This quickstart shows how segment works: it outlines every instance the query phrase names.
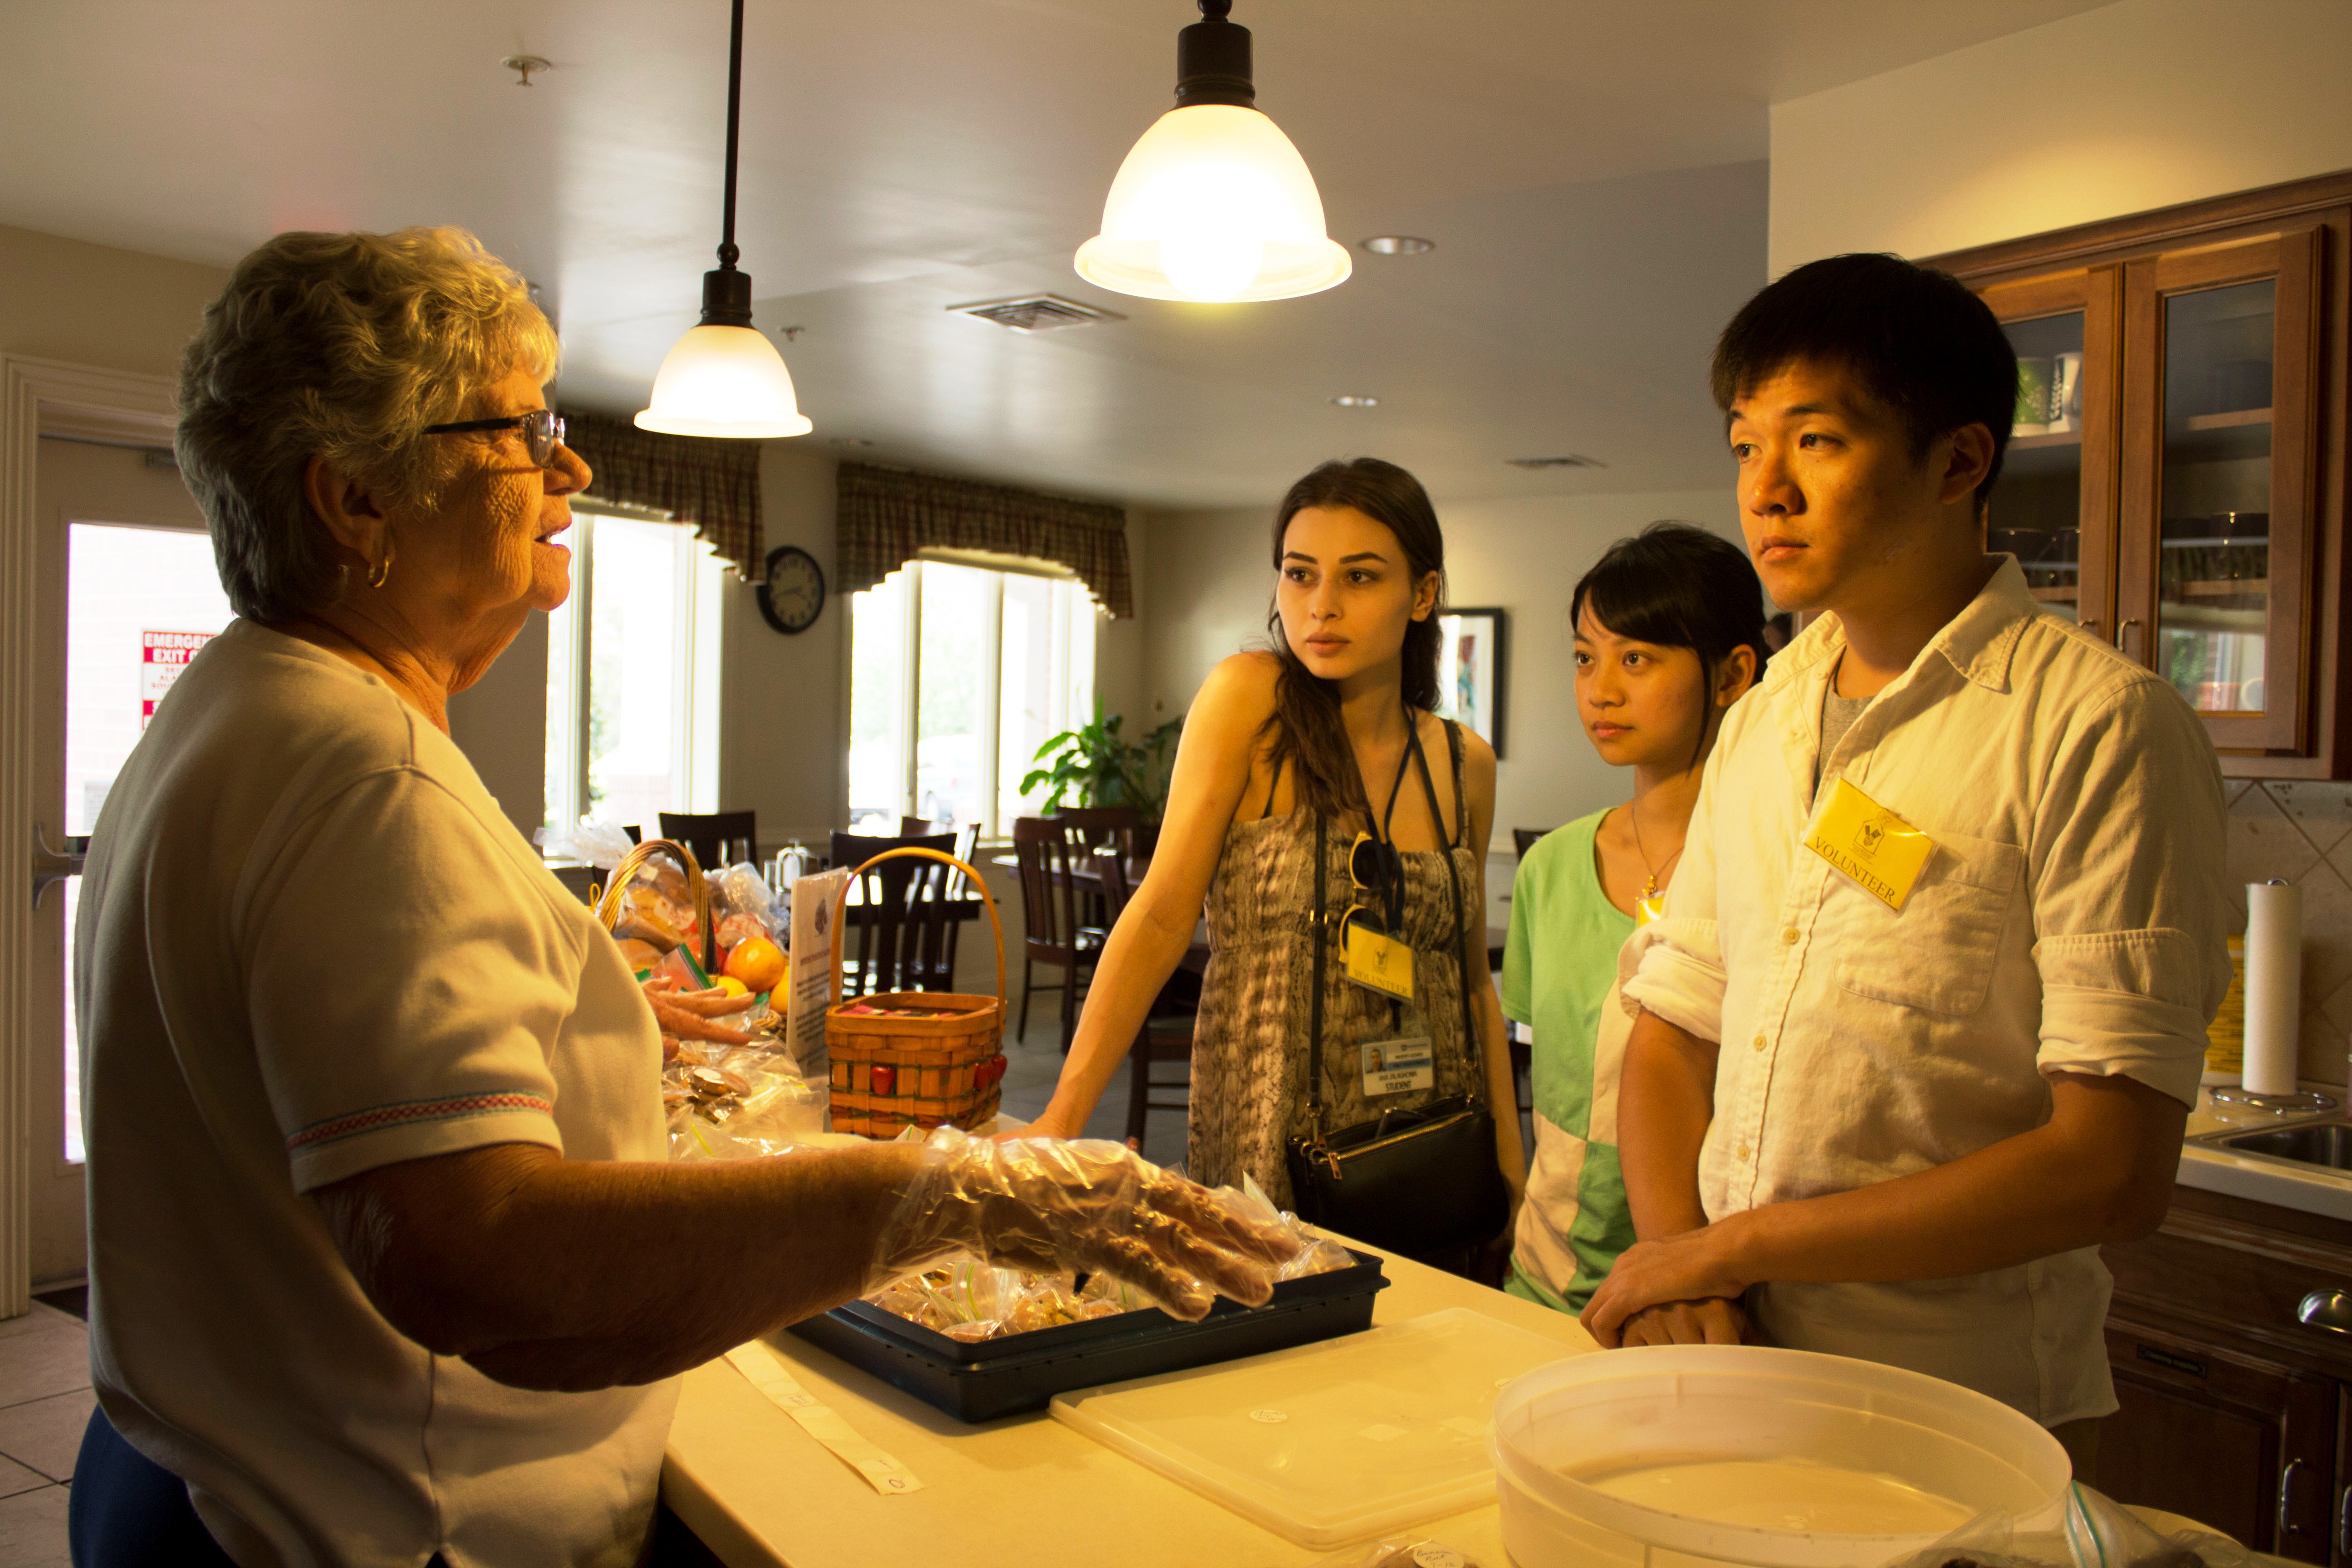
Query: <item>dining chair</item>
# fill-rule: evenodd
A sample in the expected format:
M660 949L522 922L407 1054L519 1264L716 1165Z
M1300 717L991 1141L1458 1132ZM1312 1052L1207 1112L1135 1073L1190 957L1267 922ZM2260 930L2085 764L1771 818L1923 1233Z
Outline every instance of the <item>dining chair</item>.
M1060 826L1069 841L1076 865L1090 866L1087 857L1093 850L1108 848L1125 858L1148 852L1148 847L1139 846L1139 812L1133 806L1067 807L1048 818ZM1097 883L1083 882L1077 891L1078 916L1083 925L1107 931L1116 916L1108 909Z
M1155 998L1128 1053L1129 1089L1126 1136L1140 1149L1150 1110L1189 1111L1191 1068L1198 1014L1198 977L1180 969ZM1109 919L1115 924L1132 894L1125 855L1097 857ZM1161 1063L1181 1064L1183 1077L1162 1079L1152 1070ZM1154 1094L1171 1092L1178 1098L1155 1100Z
M1088 849L1074 847L1073 835L1059 817L1024 817L1014 818L1012 834L1021 889L1024 927L1022 1008L1018 1033L1024 1038L1032 991L1038 988L1061 990L1061 1049L1066 1054L1074 1033L1079 996L1104 939L1103 927L1080 922L1079 876L1097 877ZM1039 986L1033 975L1038 963L1059 967L1064 976L1056 984Z
M658 813L662 837L687 845L704 871L715 873L724 869L725 846L737 839L755 846L752 852L756 858L756 811L742 810L704 814Z
M898 991L949 991L954 988L950 937L958 899L948 885L962 875L940 862L909 858L874 867L858 875L856 895L845 912L842 988L845 997ZM889 849L912 847L953 853L956 840L953 833L881 837L835 831L831 837L833 865L852 870ZM856 957L848 956L854 935Z

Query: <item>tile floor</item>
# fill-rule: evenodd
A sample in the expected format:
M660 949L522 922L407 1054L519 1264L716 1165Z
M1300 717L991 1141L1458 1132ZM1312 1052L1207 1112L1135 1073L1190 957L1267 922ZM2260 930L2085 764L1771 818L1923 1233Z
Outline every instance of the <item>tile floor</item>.
M0 1568L67 1568L67 1489L83 1431L95 1401L89 1384L86 1325L79 1319L37 1300L26 1316L0 1321Z

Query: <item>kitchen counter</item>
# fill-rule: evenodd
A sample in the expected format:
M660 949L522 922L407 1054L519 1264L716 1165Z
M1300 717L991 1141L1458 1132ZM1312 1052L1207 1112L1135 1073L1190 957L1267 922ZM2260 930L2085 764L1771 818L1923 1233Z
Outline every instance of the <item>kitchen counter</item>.
M2254 1131L2326 1118L2308 1115L2284 1117L2241 1107L2213 1106L2209 1090L2200 1090L2199 1105L2189 1117L2178 1179L2181 1185L2269 1204L2304 1213L2352 1221L2352 1173L2268 1157L2243 1153L2192 1142L2200 1135L2232 1130ZM2342 1085L2305 1084L2338 1100L2340 1117L2347 1091Z
M872 1564L929 1563L943 1568L1033 1568L1042 1561L1175 1568L1211 1563L1249 1568L1309 1563L1324 1553L1296 1546L1040 1413L969 1426L787 1333L767 1342L807 1391L923 1481L925 1490L894 1497L877 1493L722 1359L688 1373L669 1441L662 1488L672 1508L730 1568L871 1568ZM1598 1348L1571 1318L1404 1259L1384 1258L1390 1286L1375 1298L1374 1324L1389 1324L1446 1308L1466 1307L1559 1341L1563 1356ZM1418 1528L1490 1568L1506 1568L1497 1509L1492 1504Z

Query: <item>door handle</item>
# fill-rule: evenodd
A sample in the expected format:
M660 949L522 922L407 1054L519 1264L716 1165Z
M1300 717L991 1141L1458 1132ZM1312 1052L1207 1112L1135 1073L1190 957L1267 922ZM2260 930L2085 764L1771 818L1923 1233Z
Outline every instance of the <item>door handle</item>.
M2290 1531L2289 1517L2293 1481L2297 1472L2305 1464L2304 1458L2299 1456L2289 1460L2282 1470L2277 1492L2273 1550L2283 1554Z
M2313 1290L2303 1298L2296 1311L2297 1321L2306 1326L2340 1334L2352 1334L2352 1292L2337 1289Z
M2118 625L2113 644L2119 652L2124 650L2126 634L2133 629L2141 626L2141 621L2136 617L2123 619Z
M82 874L88 838L68 836L64 848L51 845L44 823L37 822L33 826L32 866L32 904L37 910L48 886Z

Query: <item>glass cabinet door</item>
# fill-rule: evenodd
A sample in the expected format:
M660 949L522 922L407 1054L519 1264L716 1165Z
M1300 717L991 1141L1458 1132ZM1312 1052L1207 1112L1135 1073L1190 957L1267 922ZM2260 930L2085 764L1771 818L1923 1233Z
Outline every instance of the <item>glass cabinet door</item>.
M2152 459L2137 471L2128 510L2139 517L2132 597L2146 632L2120 643L2164 678L2208 720L2218 748L2289 752L2304 744L2308 644L2310 396L2315 232L2308 231L2132 264L2127 358L2144 368L2131 390L2133 442Z
M2111 626L2114 577L2113 523L2114 350L2120 275L2113 268L2074 271L1987 289L1983 296L2000 318L2019 360L2018 400L2010 443L1989 503L1986 549L2017 557L2034 597L2050 612L2105 634Z

